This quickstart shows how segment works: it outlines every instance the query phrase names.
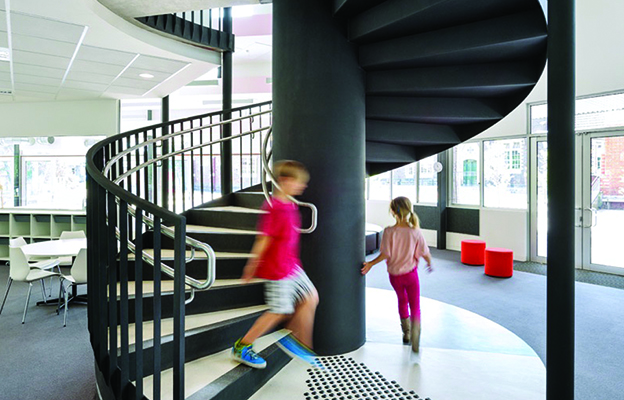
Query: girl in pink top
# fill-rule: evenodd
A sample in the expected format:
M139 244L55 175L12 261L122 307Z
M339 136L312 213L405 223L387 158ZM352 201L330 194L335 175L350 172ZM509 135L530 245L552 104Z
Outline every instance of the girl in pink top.
M361 272L365 275L374 265L387 259L387 268L391 284L397 294L399 311L403 333L403 341L406 345L411 340L412 350L418 353L421 327L420 312L420 290L417 269L420 257L424 258L427 262L427 271L432 272L430 252L419 226L418 217L413 211L412 205L409 199L405 197L396 197L390 204L390 211L396 221L395 225L384 229L383 233L379 256L370 262L365 262Z

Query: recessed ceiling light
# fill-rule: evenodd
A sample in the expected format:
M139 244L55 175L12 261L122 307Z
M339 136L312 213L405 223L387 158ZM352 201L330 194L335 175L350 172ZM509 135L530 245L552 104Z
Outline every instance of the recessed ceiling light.
M10 61L11 57L10 56L10 51L8 48L4 48L0 47L0 61Z
M145 79L150 79L154 78L154 75L147 73L143 73L139 74L139 76Z

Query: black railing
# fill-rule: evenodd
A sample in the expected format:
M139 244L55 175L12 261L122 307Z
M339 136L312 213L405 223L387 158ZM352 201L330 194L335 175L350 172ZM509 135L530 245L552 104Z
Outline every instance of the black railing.
M210 47L217 50L226 51L234 51L234 35L224 32L222 29L224 25L224 9L209 9L205 10L190 11L135 18L140 22L160 31L192 42Z
M196 282L185 274L187 246L195 246L193 240L186 237L186 219L178 213L220 196L218 162L223 126L230 123L232 130L233 158L233 166L239 165L239 174L233 174L235 189L261 182L262 171L260 157L263 139L271 124L271 101L231 110L231 122L223 122L222 111L155 125L110 137L93 146L87 155L88 294L88 324L96 365L98 383L105 398L144 398L143 370L153 370L152 399L161 399L161 308L166 295L161 288L161 271L173 277L173 399L184 399L184 325L186 289ZM153 309L153 342L151 350L153 366L144 369L143 321L148 306ZM161 237L163 233L174 238L173 261L162 262ZM153 268L153 293L143 293L143 268ZM153 230L153 255L144 254L143 232ZM132 321L136 325L134 338L129 337L129 325ZM164 179L169 180L168 190L164 191L161 184ZM129 267L134 269L134 282L129 281Z

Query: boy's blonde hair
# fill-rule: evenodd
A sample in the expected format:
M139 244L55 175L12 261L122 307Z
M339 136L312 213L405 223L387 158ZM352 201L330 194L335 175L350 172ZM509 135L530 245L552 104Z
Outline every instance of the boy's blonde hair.
M401 222L406 222L412 228L419 228L419 221L418 216L414 213L411 201L406 197L401 197L396 198L391 201L390 205L390 209L394 215L397 220Z
M297 161L289 160L283 160L274 162L273 167L274 176L278 179L281 177L294 178L302 182L308 183L309 179L309 173L306 168L303 164Z

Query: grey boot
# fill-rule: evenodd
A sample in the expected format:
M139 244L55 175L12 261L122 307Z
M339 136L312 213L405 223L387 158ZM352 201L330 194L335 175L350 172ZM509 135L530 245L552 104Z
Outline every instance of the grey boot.
M403 343L407 345L410 341L410 322L409 318L405 318L407 319L401 319L401 325L403 333Z
M419 346L421 329L421 325L420 321L414 320L413 322L412 320L411 331L411 340L412 348L413 352L418 353L419 351Z

